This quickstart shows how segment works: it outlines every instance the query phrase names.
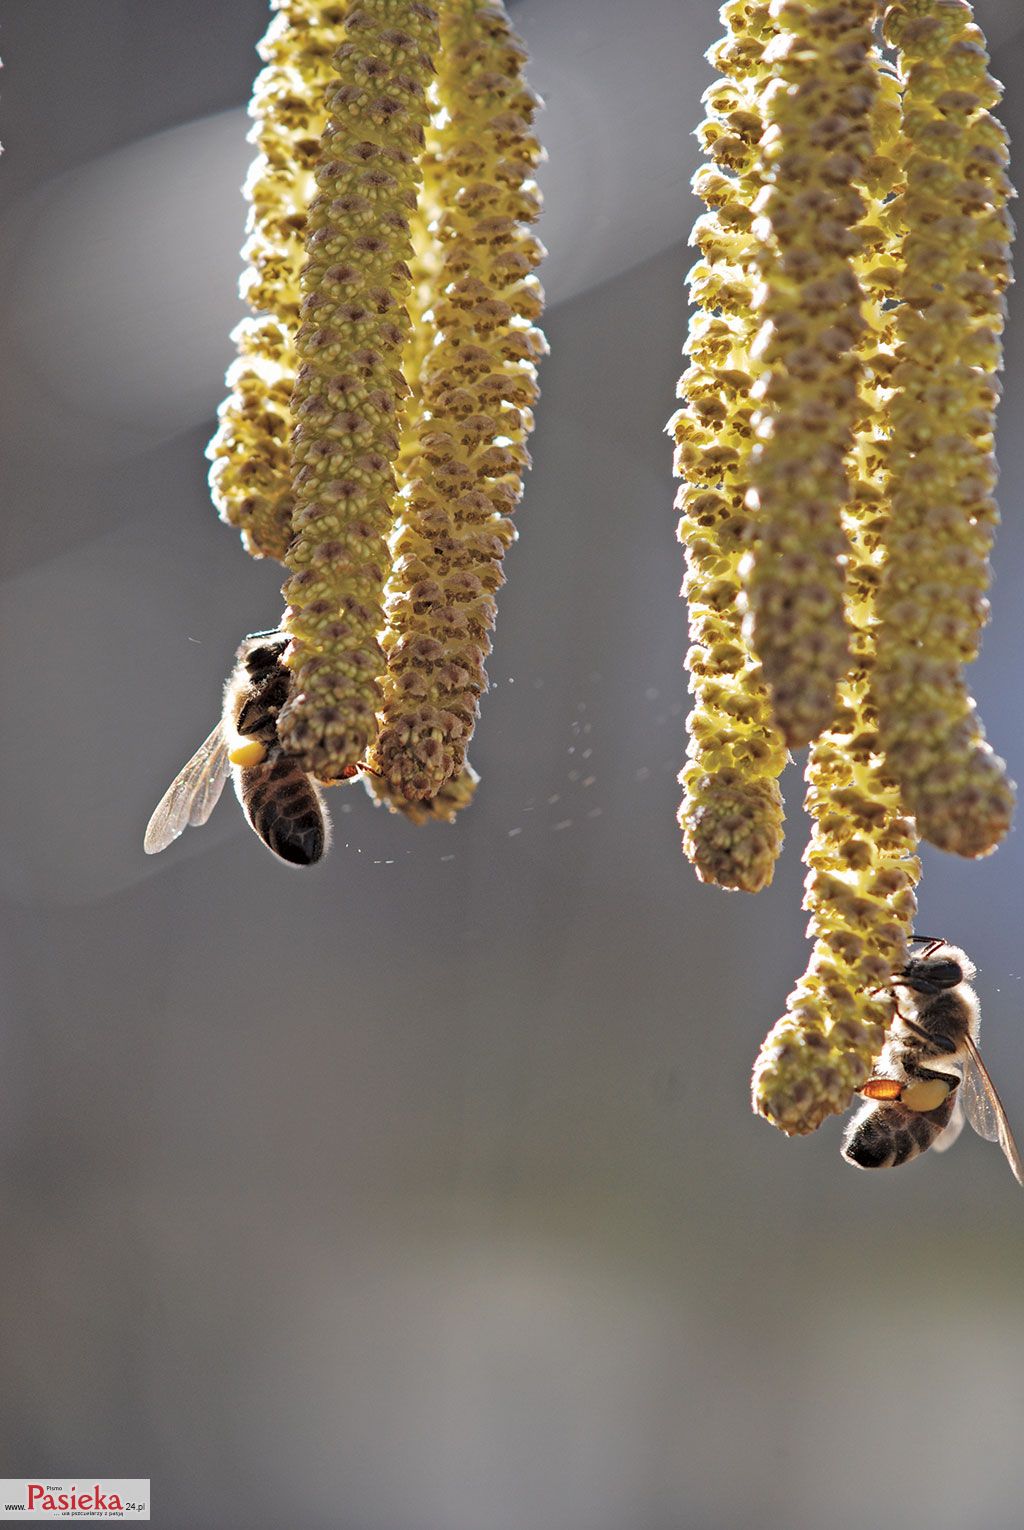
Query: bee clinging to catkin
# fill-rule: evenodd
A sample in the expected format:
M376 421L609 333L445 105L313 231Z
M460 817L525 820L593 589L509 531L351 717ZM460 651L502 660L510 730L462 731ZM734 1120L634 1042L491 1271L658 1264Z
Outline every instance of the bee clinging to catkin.
M891 987L898 991L888 1038L870 1079L859 1090L867 1102L851 1120L844 1135L842 1153L847 1162L864 1169L898 1166L934 1146L941 1152L959 1136L964 1117L981 1136L999 1143L1018 1182L1024 1185L1024 1167L998 1095L978 1050L979 1002L970 982L976 967L961 949L939 939L929 939L893 978Z
M223 714L219 723L174 780L150 819L143 846L150 855L163 850L189 826L205 824L216 805L229 774L233 775L236 793L254 833L282 860L301 867L320 861L329 843L330 832L320 789L299 763L281 748L276 721L292 690L292 675L281 660L288 642L285 634L275 630L249 635L238 648L235 666L225 685Z

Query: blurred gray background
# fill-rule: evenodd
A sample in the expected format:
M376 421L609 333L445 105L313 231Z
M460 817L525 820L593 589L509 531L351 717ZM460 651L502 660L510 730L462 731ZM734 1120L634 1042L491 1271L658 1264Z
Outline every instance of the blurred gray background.
M3 1013L0 1022L0 1472L152 1477L156 1526L262 1530L849 1530L897 1515L904 1530L999 1530L1020 1524L1024 1481L1024 1199L996 1149L973 1137L894 1174L858 1175L839 1160L839 1122L789 1143L748 1112L750 1060L805 961L799 771L790 770L788 846L774 886L755 900L700 887L681 855L674 820L686 701L667 419L681 365L695 128L718 21L709 0L525 0L513 8L546 98L550 337L534 451L473 760L484 778L475 805L456 826L415 829L374 809L360 787L332 793L337 843L321 869L297 875L260 848L228 795L210 824L149 861L140 845L149 810L217 717L222 680L241 635L278 619L278 570L250 561L208 505L204 457L236 321L247 100L264 0L11 0L4 6L0 266L3 517ZM1024 853L1018 832L992 860L971 866L927 852L919 928L963 943L979 963L985 1053L1019 1133L1024 1133ZM1020 323L1009 334L995 615L974 680L993 742L1024 775L1020 664L1024 444ZM1020 139L1024 14L1017 0L978 4L1009 94L1004 117Z

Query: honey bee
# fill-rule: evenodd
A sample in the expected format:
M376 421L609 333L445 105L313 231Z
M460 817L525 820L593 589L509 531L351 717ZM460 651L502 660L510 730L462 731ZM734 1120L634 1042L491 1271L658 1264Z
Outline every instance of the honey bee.
M873 1075L859 1091L867 1100L848 1124L840 1151L847 1162L864 1169L892 1167L906 1162L934 1145L940 1152L953 1144L962 1128L964 1117L983 1138L998 1142L1018 1182L1024 1185L1024 1167L1000 1100L978 1050L979 1002L970 982L977 969L962 950L943 940L919 937L912 943L924 946L891 980L892 989L906 990L894 999L893 1021Z
M277 856L292 865L307 866L320 860L329 844L330 832L322 795L315 781L280 747L276 720L289 695L292 676L281 660L288 639L281 631L275 630L248 635L237 650L236 663L225 685L222 719L171 784L149 821L143 845L148 855L162 851L189 826L205 824L216 805L229 774L233 776L236 794L254 832Z

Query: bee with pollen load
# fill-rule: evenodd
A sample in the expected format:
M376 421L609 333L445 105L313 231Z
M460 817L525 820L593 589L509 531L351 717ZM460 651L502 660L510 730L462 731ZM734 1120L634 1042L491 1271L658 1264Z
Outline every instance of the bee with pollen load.
M999 1144L1018 1183L1024 1185L1024 1165L997 1092L978 1050L980 1006L970 982L977 969L961 949L938 938L915 937L911 944L924 946L891 980L894 997L893 1017L886 1042L870 1077L858 1092L867 1100L846 1126L841 1151L846 1161L862 1169L885 1168L903 1164L933 1146L941 1152L954 1143L965 1118L979 1135Z
M236 663L225 685L222 719L168 788L149 821L143 845L148 855L162 851L188 827L205 824L217 803L230 773L245 816L258 837L283 861L301 867L319 862L330 842L330 826L319 784L281 747L276 721L290 694L293 676L282 660L289 638L278 629L248 635L237 650ZM347 775L354 776L360 767L351 766Z

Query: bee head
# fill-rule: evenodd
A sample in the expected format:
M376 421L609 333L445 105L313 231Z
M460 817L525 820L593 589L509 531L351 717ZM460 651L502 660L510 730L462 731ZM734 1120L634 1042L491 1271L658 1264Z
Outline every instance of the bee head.
M976 969L963 950L945 942L928 941L921 957L911 957L906 966L895 975L895 983L926 995L933 995L945 990L952 989L974 977Z
M252 633L244 639L237 650L236 659L237 663L244 666L248 674L254 679L266 674L277 666L287 643L285 636L278 629L265 632Z

